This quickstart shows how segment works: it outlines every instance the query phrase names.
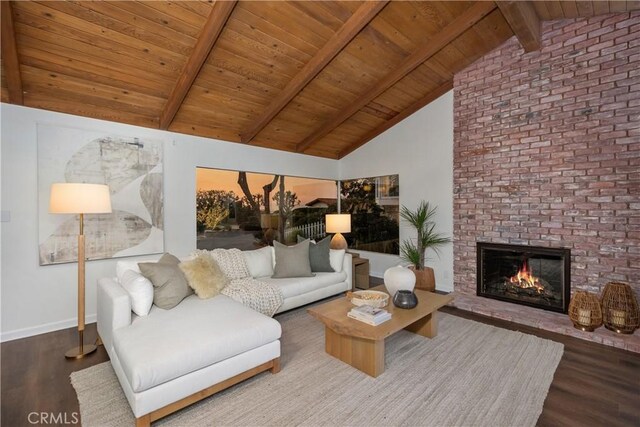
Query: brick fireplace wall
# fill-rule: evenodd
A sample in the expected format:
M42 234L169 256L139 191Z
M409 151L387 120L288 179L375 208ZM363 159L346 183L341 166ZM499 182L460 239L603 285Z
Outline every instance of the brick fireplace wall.
M455 292L470 295L476 293L476 241L571 248L572 254L572 291L581 289L599 293L609 280L630 282L640 299L640 12L543 23L543 49L525 55L515 37L456 75L454 81L454 282Z

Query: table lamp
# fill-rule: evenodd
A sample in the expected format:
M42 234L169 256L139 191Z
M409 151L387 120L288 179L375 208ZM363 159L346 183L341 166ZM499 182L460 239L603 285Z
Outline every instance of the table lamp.
M348 245L344 237L341 233L351 233L351 214L326 214L326 233L335 233L331 241L330 246L331 249L347 249Z
M83 334L85 327L85 246L83 221L86 214L112 213L109 189L108 185L77 183L54 183L51 188L49 212L57 214L79 214L78 257L78 322L79 346L71 349L65 353L65 357L72 359L80 359L96 350L96 346L92 344L84 345Z

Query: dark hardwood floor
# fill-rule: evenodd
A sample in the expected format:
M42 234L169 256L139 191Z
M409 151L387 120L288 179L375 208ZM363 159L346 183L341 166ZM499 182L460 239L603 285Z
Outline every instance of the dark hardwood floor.
M65 352L71 348L77 346L77 328L68 329L3 343L0 346L1 368L1 401L0 426L11 427L42 425L68 425L79 419L79 409L75 391L71 385L69 377L71 373L110 360L103 346L99 346L96 352L81 360L67 360L64 356ZM87 325L85 332L85 342L94 342L96 338L96 323Z
M564 343L565 350L544 405L543 412L538 421L539 426L640 426L640 355L505 321L490 318L452 308L444 307L443 312L508 329L515 330ZM40 420L42 415L50 422L36 424L59 425L72 424L79 412L77 399L69 378L70 373L109 360L103 347L99 347L97 352L82 360L72 361L64 359L64 351L76 345L76 329L68 329L1 344L1 426L13 427L35 425L28 421ZM95 323L87 326L86 341L95 339ZM51 423L52 416L58 417L59 423Z

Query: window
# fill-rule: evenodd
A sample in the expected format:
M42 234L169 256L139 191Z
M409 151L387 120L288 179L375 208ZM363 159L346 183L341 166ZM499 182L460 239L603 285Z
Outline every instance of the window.
M286 243L296 242L297 235L313 238L321 238L325 236L325 213L336 213L337 197L336 181L217 169L197 168L196 172L197 238L197 249L234 248L248 250L271 244L275 240Z
M349 248L398 255L399 253L399 175L389 175L377 177L341 181L341 213L351 213L351 233L345 235Z

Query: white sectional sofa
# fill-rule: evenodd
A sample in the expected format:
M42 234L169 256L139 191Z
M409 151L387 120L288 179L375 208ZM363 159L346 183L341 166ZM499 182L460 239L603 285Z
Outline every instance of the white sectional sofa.
M201 299L194 295L189 296L173 309L165 310L153 306L147 316L139 317L133 313L129 295L115 277L98 280L98 302L97 325L100 337L109 355L115 372L137 420L137 425L146 425L188 405L266 370L276 373L280 370L280 324L274 319L252 310L224 295L219 295L209 299ZM314 277L275 279L268 277L256 277L281 289L284 301L278 312L289 310L352 289L352 263L350 254L346 254L343 259L332 252L333 269L337 260L342 260L340 271L333 273L316 273ZM264 272L259 263L258 257L246 255L250 271Z
M312 277L280 278L276 279L270 277L270 273L264 276L258 275L253 277L279 288L285 300L276 313L287 311L352 289L352 255L344 251L330 250L330 257L331 265L336 272L329 273L323 272L317 273ZM266 271L263 269L256 269L252 263L258 263L259 259L247 255L246 259L251 272L256 271ZM275 255L273 247L269 247L272 265L275 265Z

